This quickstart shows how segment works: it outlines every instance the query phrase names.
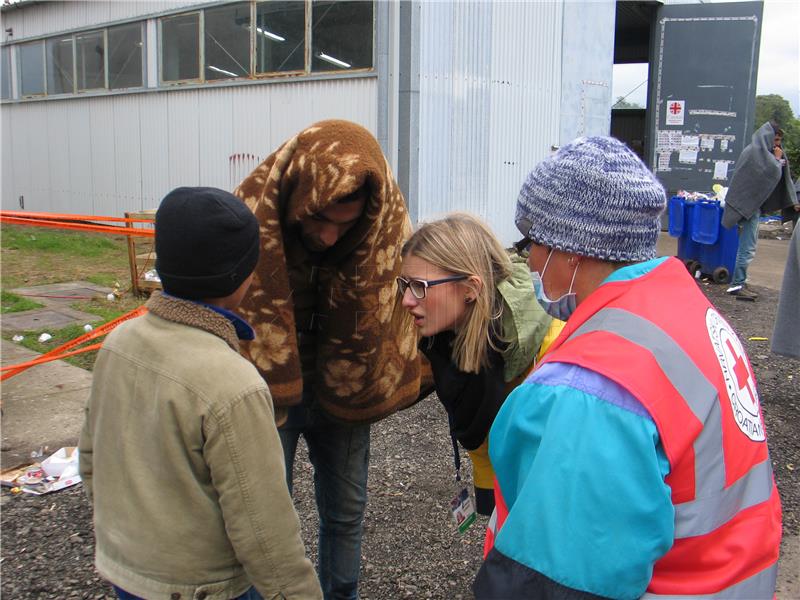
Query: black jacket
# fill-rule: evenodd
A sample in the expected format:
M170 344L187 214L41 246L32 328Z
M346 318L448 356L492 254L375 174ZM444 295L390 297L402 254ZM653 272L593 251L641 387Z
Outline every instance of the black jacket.
M496 415L505 399L507 391L503 376L504 363L501 354L489 347L489 366L476 374L463 372L452 361L452 344L456 335L448 330L434 336L421 339L419 347L431 363L437 394L448 414L452 433L465 449L472 450L478 448L485 440Z

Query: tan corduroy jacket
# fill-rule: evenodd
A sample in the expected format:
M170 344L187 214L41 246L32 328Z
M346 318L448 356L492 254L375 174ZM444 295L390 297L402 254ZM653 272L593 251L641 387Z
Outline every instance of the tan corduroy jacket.
M149 313L121 325L109 335L98 356L80 444L80 469L94 512L96 543L96 566L100 574L129 593L150 599L180 599L230 600L254 585L265 598L321 598L318 580L300 539L299 522L286 485L283 454L274 421L272 401L266 385L254 367L237 353L238 339L230 320L203 305L157 294L148 303Z

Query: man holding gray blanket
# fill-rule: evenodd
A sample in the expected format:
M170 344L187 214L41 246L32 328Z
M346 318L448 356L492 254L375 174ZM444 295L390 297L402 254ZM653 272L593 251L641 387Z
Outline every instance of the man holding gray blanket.
M739 226L739 242L732 280L727 292L740 299L754 301L758 295L746 286L747 268L755 256L760 214L781 210L787 220L791 218L791 211L800 211L800 207L791 177L789 165L782 148L783 131L773 122L766 122L752 135L752 142L742 151L725 202L722 225L727 228Z

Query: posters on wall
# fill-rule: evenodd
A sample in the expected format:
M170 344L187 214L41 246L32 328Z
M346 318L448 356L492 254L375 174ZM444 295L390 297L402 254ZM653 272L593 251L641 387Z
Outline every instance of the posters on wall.
M723 182L728 180L730 168L734 162L731 154L736 136L724 133L701 132L685 130L687 109L685 100L667 100L666 106L665 129L656 131L656 172L668 172L678 170L696 170L712 174L714 180ZM735 117L735 113L729 113L699 109L687 110L690 115L700 114L708 116L712 115L724 119ZM731 129L719 127L723 131Z
M716 180L727 180L728 176L728 169L729 161L715 161L714 166L713 178Z

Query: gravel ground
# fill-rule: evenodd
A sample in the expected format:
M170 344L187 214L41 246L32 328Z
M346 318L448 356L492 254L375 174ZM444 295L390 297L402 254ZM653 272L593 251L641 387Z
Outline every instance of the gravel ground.
M443 412L435 400L429 399L408 410L384 420L373 427L368 506L365 524L361 597L365 599L410 598L470 598L470 583L479 567L486 519L481 517L464 535L457 534L447 508L456 488L452 476L452 453ZM2 493L2 580L0 592L4 598L99 598L114 597L108 585L99 579L92 569L93 541L90 510L79 487L40 497ZM783 501L784 535L796 541L800 528L800 444L796 426L800 419L800 361L777 357L769 352L768 342L749 340L753 337L771 337L777 294L763 288L758 303L739 302L724 293L724 287L701 282L700 286L737 331L748 352L757 376L775 472ZM316 558L316 511L314 507L310 467L305 460L298 460L295 473L295 496L309 553ZM297 457L306 456L302 447ZM786 549L798 555L794 546Z

